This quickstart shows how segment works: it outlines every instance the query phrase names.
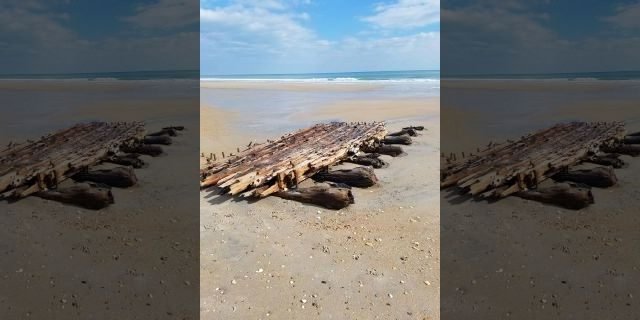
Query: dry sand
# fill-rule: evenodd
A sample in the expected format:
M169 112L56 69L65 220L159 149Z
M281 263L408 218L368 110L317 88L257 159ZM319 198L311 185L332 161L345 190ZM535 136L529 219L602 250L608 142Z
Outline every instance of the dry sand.
M139 185L126 189L112 188L116 203L101 211L93 211L32 197L12 203L0 202L0 319L197 319L198 283L198 224L197 187L194 183L198 176L196 157L198 150L198 98L167 101L123 101L119 104L87 103L86 108L72 109L49 120L53 126L63 123L98 119L118 121L148 120L148 130L155 130L168 125L184 125L187 129L174 139L174 144L164 148L167 154L156 158L142 156L149 164L148 168L136 169ZM10 116L11 110L1 109L2 116ZM36 137L46 133L35 130L31 133Z
M354 189L355 205L336 211L271 197L252 203L237 201L205 191L201 192L201 319L349 319L439 319L439 205L438 192L439 126L437 100L421 101L376 101L344 102L303 116L320 122L328 116L349 121L383 120L390 117L403 119L392 122L390 129L395 130L407 125L424 125L428 130L414 140L414 144L406 147L407 156L395 158L383 156L391 165L387 168L375 170L381 185L366 189ZM243 123L239 120L226 129L236 133ZM249 135L249 139L264 140L269 137ZM421 114L415 110L420 104L425 111Z
M463 319L483 318L496 319L632 319L640 307L636 300L640 293L637 283L640 276L640 257L636 253L640 245L638 234L640 195L640 160L624 156L630 167L616 170L619 185L606 189L592 189L596 203L585 209L574 211L512 197L493 203L471 201L446 191L441 192L442 232L442 282L446 284L442 292L442 316ZM581 103L558 108L549 113L542 113L528 119L534 124L545 125L551 119L571 119L593 121L640 119L640 109L632 99L621 98L604 103ZM484 114L475 117L450 111L457 110L443 104L442 109L443 125L466 129L463 136L483 144L491 140L498 141L493 133L474 129L481 126L483 121L500 115ZM445 137L442 148L464 150L460 145L470 145L465 141ZM640 130L636 123L630 123L628 130ZM574 86L566 85L568 91L582 92ZM518 137L526 132L514 131L511 137ZM542 84L533 88L539 90L549 85ZM609 89L611 84L607 82L604 86Z

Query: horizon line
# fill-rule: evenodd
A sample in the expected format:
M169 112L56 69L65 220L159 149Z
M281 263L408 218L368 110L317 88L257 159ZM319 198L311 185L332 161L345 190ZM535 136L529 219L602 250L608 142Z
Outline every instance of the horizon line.
M201 75L210 76L248 76L263 75L261 76L268 75L299 75L320 74L318 75L327 74L352 73L360 73L383 72L398 72L421 71L435 71L440 72L440 69L402 69L400 70L381 70L359 71L344 71L322 72L305 72L283 73L243 73L221 74L205 74L201 73Z
M27 76L60 75L83 75L88 74L123 73L127 73L150 72L168 72L185 71L183 72L192 71L201 71L198 69L163 69L159 70L143 70L121 71L98 71L76 72L67 72L69 73L62 72L28 73L0 73L0 76Z

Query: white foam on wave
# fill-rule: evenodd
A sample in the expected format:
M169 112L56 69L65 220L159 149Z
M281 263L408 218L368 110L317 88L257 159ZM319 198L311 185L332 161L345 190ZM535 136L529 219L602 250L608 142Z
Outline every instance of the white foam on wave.
M281 82L320 83L328 82L331 83L408 83L439 83L440 79L420 78L409 78L387 79L361 79L348 77L328 78L284 79L286 78L225 78L207 77L205 78L201 78L200 81L209 82L239 81L250 82Z

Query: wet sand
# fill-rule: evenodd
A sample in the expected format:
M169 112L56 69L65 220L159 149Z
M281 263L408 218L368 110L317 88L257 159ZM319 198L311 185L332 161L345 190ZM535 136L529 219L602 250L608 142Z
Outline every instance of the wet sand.
M410 146L405 146L407 156L395 158L383 156L391 165L387 168L375 170L381 185L366 189L353 188L356 204L337 211L271 197L256 202L236 201L205 191L201 192L201 319L239 318L314 319L391 319L396 318L439 319L439 201L438 197L439 119L436 100L426 100L419 102L361 100L335 103L307 113L291 115L292 120L299 117L315 121L322 121L328 118L350 121L368 121L395 118L389 125L390 131L409 125L423 125L428 129ZM246 138L261 141L271 137L241 130L244 114L230 119L228 130L245 134ZM415 111L418 104L424 108L422 114ZM337 167L350 167L346 164Z
M3 319L92 319L115 318L127 319L140 318L197 318L198 282L198 233L197 178L196 155L198 151L198 122L197 99L178 98L171 100L144 99L140 97L130 100L117 98L119 103L112 101L92 101L89 94L83 107L71 107L48 118L40 125L32 126L27 135L21 131L3 131L3 137L11 136L14 141L40 136L55 128L65 127L70 123L96 120L117 121L146 120L148 130L155 130L168 125L184 125L187 129L174 139L173 145L164 147L167 154L156 158L142 156L149 164L148 168L135 169L139 185L125 189L112 188L116 203L98 212L30 196L14 203L0 202L0 288L0 313ZM0 109L2 121L20 122L12 109ZM73 87L61 93L72 95L83 89ZM16 93L7 89L0 89L0 95ZM33 88L27 90L22 87L21 91L33 94Z
M596 318L623 319L639 310L636 298L640 293L635 283L639 275L640 257L635 253L640 245L637 229L640 219L637 213L640 200L640 159L623 156L629 167L615 170L619 185L606 189L592 188L595 204L578 212L512 197L492 203L462 199L446 190L441 193L442 231L442 281L447 284L442 293L442 315L455 318L576 319ZM461 112L486 104L485 97L496 94L495 83L467 83L461 95L468 94L473 106L461 100L443 101L442 112L443 126L442 150L473 151L477 145L519 137L534 128L542 128L558 121L627 121L627 130L639 130L640 108L635 107L640 99L624 88L633 88L635 83L626 83L621 87L605 81L600 88L597 84L564 84L553 88L553 93L545 94L546 83L525 87L519 81L512 85L510 92L503 91L506 98L516 95L524 102L528 99L539 105L538 111L525 118L527 124L520 126L511 124L522 120L509 117L526 111L518 110L497 114L490 110L517 109L518 101L513 100L471 113ZM612 95L604 99L595 99L583 90L584 85L594 91L607 90ZM492 103L498 100L487 98Z
M357 83L348 83L338 82L334 83L324 82L304 82L282 81L254 81L250 80L242 81L230 81L218 80L216 81L201 81L201 87L208 89L221 89L244 90L249 90L253 89L266 90L297 91L311 91L315 92L320 91L336 91L340 92L349 91L368 91L378 89L382 85Z

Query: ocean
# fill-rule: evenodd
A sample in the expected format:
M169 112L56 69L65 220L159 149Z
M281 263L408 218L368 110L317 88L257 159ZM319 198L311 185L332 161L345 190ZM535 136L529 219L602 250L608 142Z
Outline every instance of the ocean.
M632 80L640 80L640 71L607 71L605 72L588 72L566 73L532 73L510 74L469 74L445 75L442 79L449 80L556 80L579 81L592 81L596 80L607 81Z
M276 135L310 125L314 121L297 119L293 122L291 116L345 101L393 101L399 99L412 99L417 100L436 97L440 95L440 71L415 70L411 71L386 71L329 73L287 74L236 75L209 75L201 77L201 82L218 82L241 81L270 82L266 87L257 86L246 89L200 87L201 103L235 113L253 115L242 119L242 130ZM304 90L291 89L287 84L300 82L312 84ZM346 88L345 90L327 90L325 84L330 87L334 85ZM384 119L390 122L402 120L402 118ZM276 81L276 86L270 85ZM341 120L337 118L328 120Z
M0 80L78 80L97 81L120 80L161 80L184 79L188 79L197 80L199 77L199 70L164 70L160 71L138 71L116 72L75 73L45 74L0 74Z
M378 71L356 72L324 73L283 74L254 74L232 75L201 75L201 81L232 80L242 80L249 81L253 80L268 81L323 82L373 82L425 82L438 83L440 79L440 70L409 70L407 71Z

